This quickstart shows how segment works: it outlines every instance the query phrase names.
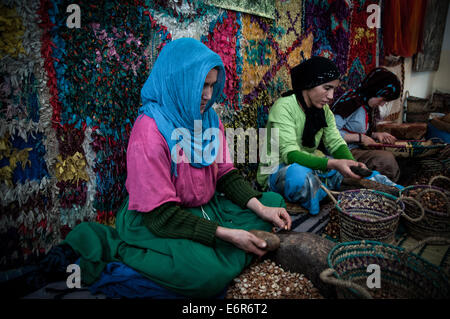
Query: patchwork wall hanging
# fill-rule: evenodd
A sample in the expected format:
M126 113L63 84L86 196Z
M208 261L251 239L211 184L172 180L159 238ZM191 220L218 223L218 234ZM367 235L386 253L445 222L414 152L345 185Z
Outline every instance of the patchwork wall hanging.
M209 4L226 9L238 11L273 19L275 10L275 0L207 0L206 2Z
M367 5L378 2L371 0L346 1L342 0L316 1L310 0L253 2L253 12L225 9L220 4L230 1L186 1L164 0L155 1L131 0L77 1L80 16L79 27L73 24L77 10L69 8L73 0L16 0L0 6L0 55L0 98L1 104L0 125L0 271L5 272L34 262L65 237L74 226L83 221L92 221L114 226L116 212L126 195L126 152L129 135L140 105L140 90L163 46L174 39L188 37L199 39L222 57L227 72L225 89L215 107L226 128L258 129L265 126L270 107L281 94L291 88L289 69L312 55L326 56L336 61L347 82L343 85L355 85L375 65L377 40L376 31L363 28ZM235 163L245 178L254 183L257 164L258 163ZM270 16L261 13L272 11Z

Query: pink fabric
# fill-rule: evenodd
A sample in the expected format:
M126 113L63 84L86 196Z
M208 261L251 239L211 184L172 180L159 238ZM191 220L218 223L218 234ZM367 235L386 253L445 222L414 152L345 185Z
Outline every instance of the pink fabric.
M171 164L170 151L164 138L159 131L154 120L145 114L137 119L133 127L129 141L127 152L127 174L126 187L129 194L129 204L128 209L143 212L148 212L167 202L174 202L186 207L196 207L207 203L214 196L217 180L234 168L229 152L222 123L220 121L221 143L219 153L214 163L204 168L195 168L188 163L181 149L180 152L181 162L177 164L177 171L178 177L171 176Z

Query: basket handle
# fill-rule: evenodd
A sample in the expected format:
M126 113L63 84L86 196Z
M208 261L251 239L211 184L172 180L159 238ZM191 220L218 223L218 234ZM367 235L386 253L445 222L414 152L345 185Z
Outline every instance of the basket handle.
M404 253L407 254L411 253L415 250L422 247L426 244L427 244L431 242L444 242L448 244L450 244L450 238L441 237L437 237L437 236L435 237L429 237L424 239L420 241L414 246L408 249L405 249Z
M408 196L399 196L401 197L396 200L404 202L405 200L410 201L417 205L421 211L421 213L419 217L415 218L411 217L404 211L402 212L402 216L411 222L417 222L421 220L422 220L425 215L425 211L423 207L420 203L419 201L412 197Z
M450 182L450 178L447 177L442 175L439 175L435 176L432 178L430 180L428 184L428 185L432 186L433 182L438 179L443 179L447 181L448 182Z
M327 188L328 187L325 187L320 179L317 175L314 175L314 176L318 182L320 186L332 200L333 201L335 205L337 205L337 201L335 197L333 195Z
M335 197L333 196L332 192L327 189L322 183L320 186L327 194L332 200L333 201L335 205L337 205L337 201ZM336 191L335 194L337 193Z
M334 277L333 275L336 271L332 268L328 268L326 269L320 273L320 278L323 282L340 287L342 287L354 289L360 293L364 298L369 299L373 299L373 298L367 289L364 287L351 281L339 279Z

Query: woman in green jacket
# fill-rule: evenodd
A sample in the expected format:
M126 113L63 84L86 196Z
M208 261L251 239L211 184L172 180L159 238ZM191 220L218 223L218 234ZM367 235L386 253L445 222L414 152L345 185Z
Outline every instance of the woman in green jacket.
M336 127L334 116L330 109L329 104L332 100L335 88L339 85L339 72L335 64L328 59L321 57L312 57L295 67L291 70L292 90L286 93L276 101L270 111L266 128L268 132L277 132L278 140L272 136L267 137L267 147L269 160L260 164L257 177L258 181L264 188L282 194L287 201L296 202L308 209L311 214L317 214L320 209L319 203L326 195L315 175L329 188L334 189L338 188L344 177L361 178L351 171L351 166L367 167L362 163L356 162ZM326 157L318 148L321 140L332 157ZM269 167L275 168L270 171Z

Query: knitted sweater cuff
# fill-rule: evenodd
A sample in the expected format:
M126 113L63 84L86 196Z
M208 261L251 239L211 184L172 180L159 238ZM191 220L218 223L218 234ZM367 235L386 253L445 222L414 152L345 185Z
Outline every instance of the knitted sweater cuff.
M215 243L215 235L218 224L217 222L213 222L205 220L201 218L200 218L196 224L194 228L194 232L195 236L194 240L203 244L207 246L213 246Z
M217 191L224 193L226 197L239 206L245 209L250 199L254 197L259 198L262 196L262 193L256 190L240 175L236 169L234 169L220 178L217 183Z
M143 223L151 232L160 237L169 238L181 238L190 239L199 242L208 246L213 246L215 242L215 234L218 224L217 222L213 222L197 216L181 208L176 203L166 203L152 211L144 214L143 219Z

